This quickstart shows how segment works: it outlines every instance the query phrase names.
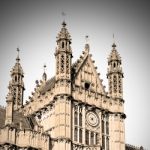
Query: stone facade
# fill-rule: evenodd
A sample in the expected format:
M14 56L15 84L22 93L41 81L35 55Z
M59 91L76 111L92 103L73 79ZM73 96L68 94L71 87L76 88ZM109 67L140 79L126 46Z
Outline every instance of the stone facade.
M0 121L0 150L17 149L23 150L28 149L34 150L38 149L45 150L124 150L129 148L125 144L125 125L124 121L126 117L124 113L123 84L123 74L121 64L122 63L121 58L116 49L115 43L113 43L111 52L108 58L108 69L107 76L109 88L107 93L106 91L99 73L97 73L97 67L95 67L91 54L89 54L90 48L89 44L87 42L85 45L84 51L78 60L74 63L72 63L72 57L73 55L71 47L71 37L66 27L66 23L63 21L61 30L58 34L56 42L58 43L55 52L56 64L56 71L55 76L48 80L45 71L43 72L42 80L36 82L36 86L32 95L27 102L23 105L23 99L24 85L23 80L24 74L20 63L19 52L16 59L16 63L11 72L11 76L12 80L10 81L8 86L9 92L6 98L7 103L6 108L0 108L0 112L2 117Z

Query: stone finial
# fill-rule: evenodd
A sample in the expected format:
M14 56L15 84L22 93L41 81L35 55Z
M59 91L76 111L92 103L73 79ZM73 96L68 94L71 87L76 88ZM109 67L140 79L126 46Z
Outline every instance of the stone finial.
M45 71L46 69L46 65L44 63L43 70L44 68L44 72L42 78L45 82L47 79L47 75Z
M89 42L89 36L87 34L85 37L86 44L85 45L85 50L88 54L90 49Z
M19 54L20 50L21 49L17 48L18 55L17 56L16 61L19 62L20 60Z

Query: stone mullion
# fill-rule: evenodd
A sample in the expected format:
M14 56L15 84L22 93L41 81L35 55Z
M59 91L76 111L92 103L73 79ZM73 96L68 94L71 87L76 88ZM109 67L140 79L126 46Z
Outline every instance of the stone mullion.
M66 67L67 63L66 65L66 53L64 53L64 74L66 77L66 71L67 73Z

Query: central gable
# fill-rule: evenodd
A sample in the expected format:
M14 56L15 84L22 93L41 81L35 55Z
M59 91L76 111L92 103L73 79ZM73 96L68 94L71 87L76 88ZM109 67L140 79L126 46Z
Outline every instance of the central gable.
M97 73L97 67L94 66L94 62L91 58L91 55L87 53L82 58L82 55L78 61L76 62L79 64L75 66L77 66L76 69L76 73L74 77L74 86L77 86L87 91L91 91L92 92L101 94L105 94L104 85L103 87L102 81L99 76L101 74Z

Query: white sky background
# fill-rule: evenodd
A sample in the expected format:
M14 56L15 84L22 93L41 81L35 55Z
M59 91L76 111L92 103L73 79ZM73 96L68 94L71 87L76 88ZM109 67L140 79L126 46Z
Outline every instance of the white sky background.
M15 63L16 55L17 55L16 48L19 47L21 51L20 54L21 64L25 73L25 77L24 79L26 91L25 92L25 101L34 89L36 79L41 79L43 71L43 66L45 62L47 65L46 73L47 72L49 78L55 75L55 60L54 53L56 45L56 37L58 32L60 31L62 20L61 12L63 11L67 14L66 18L67 26L72 38L73 60L74 61L81 55L85 42L85 35L89 35L90 39L90 51L93 55L93 60L95 60L95 65L99 67L97 71L101 73L100 78L103 79L107 89L108 89L106 76L107 70L107 58L110 52L113 41L112 36L114 32L118 51L122 57L123 62L124 80L124 92L126 120L126 142L138 146L143 145L145 148L150 149L150 141L149 143L150 135L150 100L149 96L150 84L150 69L149 65L150 49L150 5L148 0L140 1L135 0L131 1L115 0L109 1L97 0L87 1L89 0L73 1L57 1L53 2L51 1L29 0L31 1L15 0L11 1L5 0L4 2L0 1L0 105L6 105L5 100L8 91L7 87L10 79L10 71Z

